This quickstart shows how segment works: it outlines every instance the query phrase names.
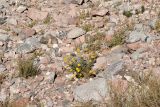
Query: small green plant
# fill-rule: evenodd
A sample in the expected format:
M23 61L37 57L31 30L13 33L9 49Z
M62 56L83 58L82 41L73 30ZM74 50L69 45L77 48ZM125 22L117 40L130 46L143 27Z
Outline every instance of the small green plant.
M0 74L0 84L2 84L5 78L5 75L4 74Z
M90 16L90 13L89 12L85 12L84 10L79 13L79 18L83 20L84 19L85 19Z
M92 31L94 27L94 26L90 24L86 24L81 27L87 32Z
M141 13L144 13L145 11L145 7L143 6L141 6Z
M131 11L123 11L123 15L129 18L130 17L133 15Z
M35 75L39 74L39 70L37 66L35 65L34 64L34 60L31 58L26 59L22 58L21 57L18 61L18 65L19 75L20 77L29 78L27 77L37 76Z
M86 36L86 40L87 46L84 50L86 52L91 52L100 51L101 49L102 44L105 43L105 39L103 38L105 38L105 34L103 33L97 32L95 35L91 36L90 35Z
M160 32L160 19L156 21L156 23L155 30L159 32Z
M92 70L92 67L95 62L97 57L96 53L92 53L87 56L82 56L82 52L81 54L80 49L77 49L76 52L77 54L66 55L64 58L64 61L66 65L66 67L65 68L69 71L67 72L73 73L73 77L70 79L75 78L80 78L84 77L86 78L92 76L93 76L97 73L96 72Z
M125 38L124 35L117 35L113 36L113 38L109 41L108 42L108 46L111 48L115 46L124 44L125 40L123 39Z
M32 28L34 26L37 24L37 23L38 22L33 20L32 22L28 24L28 27Z
M51 16L48 15L47 18L42 22L45 24L49 24L51 21Z

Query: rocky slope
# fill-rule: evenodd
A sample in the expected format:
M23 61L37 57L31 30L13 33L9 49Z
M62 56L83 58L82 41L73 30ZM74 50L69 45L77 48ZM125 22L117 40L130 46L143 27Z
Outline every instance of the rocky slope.
M0 74L5 76L4 77L0 76L0 102L10 101L15 103L16 107L24 107L24 105L28 107L37 107L41 106L48 107L72 107L76 101L81 102L87 102L91 100L98 101L104 101L108 92L107 80L118 82L117 80L124 78L128 79L127 72L132 71L138 72L152 70L159 73L160 69L160 57L159 59L160 51L160 15L159 17L160 4L160 0L91 0L0 0ZM73 53L78 45L83 47L91 45L85 41L87 37L93 36L99 32L103 34L105 40L101 41L100 50L93 50L99 55L92 69L102 69L94 78L86 79L77 79L72 81L69 79L68 72L64 69L65 63L64 65L63 57L69 53ZM19 58L26 58L31 56L35 54L34 63L37 65L41 72L37 75L26 79L18 76L18 66L17 62ZM115 35L123 36L125 37L116 39ZM159 20L159 27L158 23Z

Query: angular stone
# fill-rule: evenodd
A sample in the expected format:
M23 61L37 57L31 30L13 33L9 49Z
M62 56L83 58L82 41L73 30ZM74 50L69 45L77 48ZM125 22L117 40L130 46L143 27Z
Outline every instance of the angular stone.
M146 41L147 35L143 32L132 31L129 36L129 37L126 41L126 42L131 43L137 42L141 40L142 41Z
M106 70L103 70L105 71L99 74L98 73L98 77L102 77L106 79L110 79L114 76L118 74L118 73L124 69L124 62L122 61L118 61L114 63L112 63L109 67L108 66Z
M16 11L20 13L23 13L27 8L28 7L22 5L18 7Z
M7 21L7 23L13 25L17 25L18 23L16 19L14 18L8 18Z
M33 20L43 20L47 18L48 14L48 12L44 12L36 9L34 8L29 8L28 11L27 16Z
M7 17L0 17L0 25L4 24L6 21Z
M101 16L102 17L108 14L109 11L108 10L104 8L105 9L96 10L92 11L91 15L92 13L92 16Z
M33 36L36 32L35 30L30 28L25 28L27 29L23 29L22 32L22 34L23 32L25 36L29 37Z
M9 39L9 35L1 33L0 34L0 41L7 41Z
M77 28L72 29L67 35L67 36L69 39L73 39L81 36L85 34L87 32L81 28L75 27Z
M96 79L90 82L79 86L75 88L74 93L74 97L76 101L83 102L87 102L92 100L97 101L103 101L101 100L107 96L108 89L107 91L107 87L108 88L106 79L101 78L97 78L99 79Z

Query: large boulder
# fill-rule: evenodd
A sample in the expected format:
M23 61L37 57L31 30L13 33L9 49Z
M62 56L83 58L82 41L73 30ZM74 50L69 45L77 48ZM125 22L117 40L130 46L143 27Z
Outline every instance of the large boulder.
M96 79L90 82L79 86L75 88L74 93L74 97L76 101L83 102L87 102L92 100L97 101L102 101L104 97L105 98L107 96L108 88L106 79L101 78L97 78L99 79Z
M75 27L77 28L72 29L67 35L67 36L69 39L73 39L81 36L85 34L87 32L81 28Z

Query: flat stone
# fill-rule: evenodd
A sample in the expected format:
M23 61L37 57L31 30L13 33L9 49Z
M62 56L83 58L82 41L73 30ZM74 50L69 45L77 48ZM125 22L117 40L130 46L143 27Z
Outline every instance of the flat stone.
M26 39L25 43L19 44L17 47L17 48L16 52L19 53L23 53L23 54L32 52L37 49L40 45L38 40L35 38L29 38L27 39Z
M107 63L106 57L98 57L95 64L94 63L93 69L102 69L106 67Z
M13 25L17 25L18 23L16 19L14 18L8 18L7 21L7 23Z
M0 17L0 25L4 24L6 21L7 17Z
M4 72L6 69L6 67L5 66L1 64L0 67L0 74Z
M87 32L81 28L75 27L77 28L72 29L67 35L67 36L69 39L73 39L81 36L85 34Z
M23 32L25 36L29 37L33 36L36 32L34 29L30 28L25 28L27 29L23 29L22 32L22 34Z
M33 8L29 8L28 11L27 16L33 20L43 20L47 18L48 14L48 12L41 11L37 9Z
M92 13L92 16L99 16L103 17L104 16L108 14L106 13L110 12L106 9L105 8L101 9L92 11L91 15Z
M0 34L0 41L7 41L9 39L9 35L1 33Z
M26 6L20 5L17 9L16 11L20 13L22 13L28 8Z
M147 35L143 32L132 31L129 36L129 37L126 41L126 42L131 43L137 42L140 41L146 41Z
M101 78L97 78L99 79L96 79L92 81L76 87L73 93L74 93L74 97L76 101L83 102L87 102L92 100L97 101L102 101L102 99L106 97L108 90L107 92L107 88L108 88L106 79Z

